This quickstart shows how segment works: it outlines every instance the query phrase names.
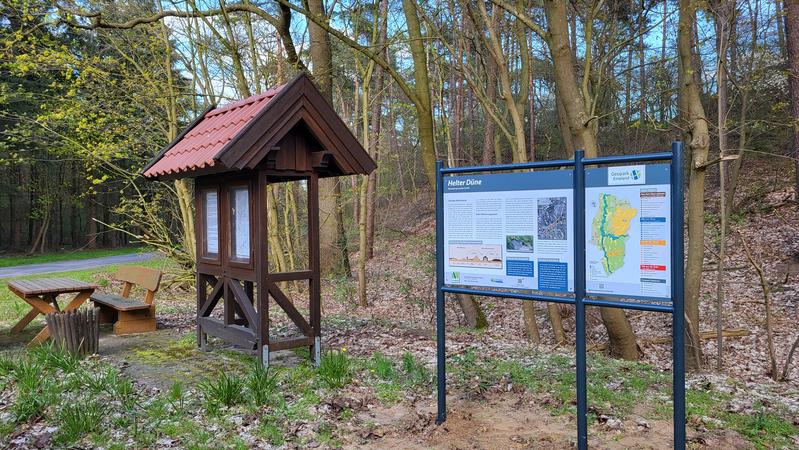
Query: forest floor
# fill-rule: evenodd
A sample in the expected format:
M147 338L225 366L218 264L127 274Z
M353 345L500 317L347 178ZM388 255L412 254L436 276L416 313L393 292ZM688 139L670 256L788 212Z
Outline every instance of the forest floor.
M356 283L350 278L327 280L323 287L323 347L327 350L321 369L311 367L307 350L273 353L270 375L257 371L253 358L212 339L210 352L198 352L193 330L195 300L192 293L177 287L167 287L158 294L159 331L120 338L103 331L100 355L77 362L47 347L25 352L22 345L42 326L39 319L21 335L0 337L0 446L11 448L70 446L114 448L339 448L571 448L575 442L574 357L570 344L555 348L543 304L537 308L543 343L536 347L525 342L518 300L481 300L490 326L481 332L465 329L456 302L448 302L448 421L442 426L435 425L435 314L433 213L431 196L425 193L380 210L375 258L367 264L369 308L358 308ZM688 376L688 434L691 448L799 448L799 370L796 361L787 382L775 382L769 377L761 286L738 239L746 239L756 261L763 266L771 293L776 353L780 370L797 331L799 274L799 210L790 190L790 171L752 162L737 198L741 213L732 218L723 324L728 329L745 330L745 335L725 339L723 371L715 373L715 341L703 340L706 369ZM670 335L670 318L657 313L630 313L630 318L641 344L641 361L631 362L608 358L600 351L592 351L589 360L589 443L594 448L671 448L670 343L657 340ZM702 331L715 329L715 261L707 259L702 291ZM25 311L0 292L0 335ZM717 217L708 198L706 254L714 256L717 246ZM589 346L607 341L597 311L588 309ZM275 307L270 314L274 334L292 334L293 324ZM107 282L110 270L81 272L77 277L102 281L111 292L120 287ZM574 312L562 307L567 335L573 340ZM308 311L304 294L293 292L299 310Z

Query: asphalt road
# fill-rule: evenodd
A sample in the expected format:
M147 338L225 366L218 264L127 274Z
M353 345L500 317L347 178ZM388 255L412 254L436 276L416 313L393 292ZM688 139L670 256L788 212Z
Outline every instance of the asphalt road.
M0 279L19 277L29 275L73 271L89 269L103 266L145 261L158 257L158 253L133 253L127 254L87 259L24 265L0 268Z

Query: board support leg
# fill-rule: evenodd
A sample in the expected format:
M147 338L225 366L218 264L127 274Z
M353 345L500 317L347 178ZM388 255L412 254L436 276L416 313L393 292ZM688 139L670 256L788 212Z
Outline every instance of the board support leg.
M443 180L441 170L443 166L442 161L436 161L436 287L436 325L437 339L436 344L437 360L437 413L436 424L442 424L446 419L446 356L445 333L445 295L443 291L444 283L442 274L444 269L443 262L444 253L443 244Z
M208 351L208 349L207 334L202 331L201 327L199 327L199 331L200 330L198 334L199 338L199 349L204 352Z
M684 340L685 325L684 306L684 221L683 198L683 143L678 141L672 144L672 203L671 207L672 217L672 294L673 309L672 317L673 387L673 417L674 449L684 450L686 445L685 420L685 363Z
M313 363L316 368L320 367L322 355L321 348L321 337L317 335L314 339L313 352L312 356L313 358Z
M574 247L575 285L574 290L575 294L576 336L576 389L577 411L577 449L582 450L587 449L588 440L587 433L587 389L585 305L583 301L585 294L585 241L583 237L585 233L585 172L582 160L584 156L584 150L576 150L574 158L575 162L574 169L574 203L575 237Z
M270 360L269 345L263 345L261 353L261 359L262 367L266 370L268 371L270 363Z

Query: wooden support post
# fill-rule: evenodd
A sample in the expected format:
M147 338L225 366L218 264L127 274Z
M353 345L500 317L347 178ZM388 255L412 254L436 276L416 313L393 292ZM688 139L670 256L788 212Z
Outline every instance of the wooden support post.
M312 276L309 282L309 297L310 323L315 343L310 348L314 364L318 367L321 361L321 290L320 267L320 255L319 190L318 175L313 172L308 181L308 232L309 266Z
M197 332L197 342L198 348L203 351L207 351L207 336L203 331L199 319L201 317L203 305L205 304L207 297L206 285L207 283L206 277L198 271L197 276L197 307L196 320Z
M254 325L257 341L256 348L259 359L264 367L269 367L269 293L267 288L269 281L268 240L266 192L268 182L265 172L259 171L256 185L255 206L256 225L255 232L256 239L255 262L257 281L257 312L259 323Z
M223 296L224 308L223 314L225 326L229 325L234 324L235 316L235 300L233 297L231 289L229 285L230 280L227 276L223 275L219 280L224 283L224 292Z

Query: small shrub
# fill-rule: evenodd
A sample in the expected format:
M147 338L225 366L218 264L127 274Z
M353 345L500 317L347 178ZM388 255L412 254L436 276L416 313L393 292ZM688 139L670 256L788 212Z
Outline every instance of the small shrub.
M13 374L16 367L16 362L14 359L4 356L0 356L0 376L5 376Z
M181 381L175 381L171 386L168 393L168 399L173 404L173 408L177 409L182 410L184 406L185 394L184 387Z
M378 352L373 355L371 363L371 369L376 376L383 380L393 380L396 378L397 374L392 361L383 354Z
M277 374L270 375L267 369L256 363L251 368L246 378L246 383L250 398L255 406L262 406L269 403L277 387Z
M14 422L18 424L27 422L32 419L42 416L47 405L47 399L40 392L25 390L21 390L11 407L11 411L14 418Z
M115 381L116 378L115 369L109 368L104 372L97 372L86 369L84 370L83 379L84 384L92 394L98 394L104 392L107 386L106 382L109 380Z
M103 415L103 408L96 403L92 402L84 404L73 404L67 405L60 411L59 416L60 428L54 438L55 443L63 445L73 444L84 435L97 430L101 422Z
M216 409L213 407L219 405L228 406L232 406L241 403L244 398L243 387L244 389L244 381L239 377L235 375L229 375L225 372L220 372L216 379L208 379L200 383L199 387L204 394L207 406L210 406L209 410Z
M340 351L329 351L324 354L318 369L318 373L321 379L328 387L335 388L341 388L350 382L351 378L351 363L345 348Z
M36 391L39 387L42 381L44 368L42 365L29 359L25 358L19 361L15 366L13 372L13 376L21 392L29 392Z
M420 362L415 359L412 353L408 352L405 352L402 357L403 370L407 376L408 382L412 385L427 384L431 378L428 369Z
M31 359L45 367L61 369L65 373L74 373L80 366L80 357L67 351L58 345L51 341L51 342L33 347L29 353Z

